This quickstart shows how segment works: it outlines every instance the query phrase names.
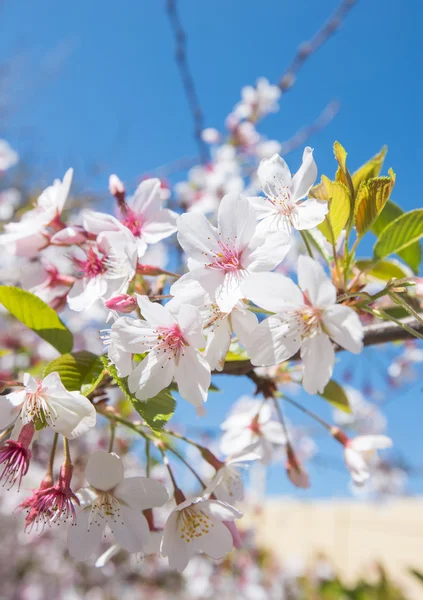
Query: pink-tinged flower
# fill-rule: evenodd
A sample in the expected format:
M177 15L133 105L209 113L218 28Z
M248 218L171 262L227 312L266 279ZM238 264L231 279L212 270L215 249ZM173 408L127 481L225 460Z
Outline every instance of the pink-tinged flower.
M287 475L290 480L296 487L304 489L308 489L310 487L310 483L309 478L307 472L303 468L296 455L291 445L288 442L287 447L287 454L286 469Z
M292 228L303 230L314 228L323 221L328 211L328 203L320 200L310 199L300 202L303 198L307 196L310 189L315 182L317 175L317 168L313 156L313 151L310 147L306 147L303 154L303 162L296 174L292 178L289 168L283 158L276 154L272 158L262 160L258 169L258 177L265 196L249 198L256 211L257 217L260 221L258 232L265 233L280 231L290 233Z
M183 214L179 221L178 232L178 240L188 257L189 272L178 280L171 288L172 295L184 294L184 288L188 282L198 281L205 291L215 299L221 311L229 312L242 297L241 284L248 273L271 270L279 264L289 250L289 239L279 239L275 236L262 237L256 234L257 222L254 209L246 198L240 195L231 194L225 196L220 203L218 214L218 225L216 229L203 215L195 213Z
M61 246L68 246L81 244L87 240L88 234L82 226L73 225L64 228L60 230L50 237L50 245Z
M377 463L377 450L390 448L393 444L392 440L388 437L383 435L362 435L349 439L339 428L334 427L331 432L333 437L344 446L344 455L346 464L354 483L359 486L364 485L371 475L373 465Z
M117 232L109 231L104 233L99 236L95 245L91 245L86 249L78 249L78 255L73 256L73 261L78 272L79 276L67 297L69 306L72 310L79 312L85 310L90 307L99 299L107 300L127 290L129 283L135 275L137 262L137 248L135 240L129 230L121 230Z
M117 219L111 215L92 211L84 211L83 216L83 225L88 232L97 235L105 231L119 231L127 229L132 233L136 240L138 255L139 259L145 254L148 244L154 244L168 237L176 232L178 215L171 210L163 208L163 200L160 179L152 178L143 181L138 187L133 197L129 200L120 202L120 218Z
M30 423L23 426L19 434L17 441L13 440L8 440L0 449L0 465L4 465L3 470L0 476L0 481L3 481L3 485L7 485L10 490L17 481L19 490L23 477L27 474L32 454L31 449L35 430L33 424Z
M257 444L253 444L251 447L237 453L233 453L217 466L216 474L208 485L205 491L205 495L209 495L214 494L218 500L232 504L236 502L244 500L244 487L241 470L247 467L246 463L262 458L255 450Z
M123 203L125 199L125 188L123 183L116 174L112 174L109 178L109 190L111 194L115 197L119 204Z
M61 434L70 439L75 438L87 432L89 428L94 427L96 422L96 413L95 409L89 400L77 391L68 392L62 383L58 373L54 372L48 375L42 380L37 380L27 373L23 376L23 390L12 392L3 397L0 406L0 429L7 427L19 416L22 425L35 424L42 426L48 426L56 432Z
M168 308L157 303L153 303L145 296L137 296L139 308L145 320L122 317L116 320L111 329L108 354L112 362L116 365L121 376L128 376L128 388L139 400L144 401L154 397L162 390L169 386L175 377L181 396L196 407L197 411L203 413L203 404L206 400L211 377L209 364L199 351L205 344L200 313L193 305L183 305L176 316ZM131 354L148 352L146 357L134 367L131 358Z
M19 160L19 154L14 150L12 148L6 140L0 138L0 174L6 171L17 164Z
M60 272L58 267L43 257L39 262L30 262L24 265L21 271L21 280L29 291L57 310L60 305L66 305L66 297L75 280L74 277Z
M39 489L34 491L32 495L19 504L19 508L27 511L25 522L25 530L31 531L35 524L36 530L43 530L46 524L57 523L70 520L75 521L76 517L75 505L79 506L79 500L70 487L73 470L71 463L64 463L61 468L59 478L55 485L52 484L51 477L48 475L42 482Z
M68 546L71 556L79 561L85 561L96 555L98 556L102 537L106 526L110 529L116 541L121 547L130 552L139 552L144 550L149 543L150 533L148 523L142 511L149 508L162 506L168 499L167 490L162 484L150 478L140 477L124 478L124 471L121 459L115 454L110 454L104 451L98 451L91 455L86 466L86 477L91 487L79 491L82 506L77 510L76 520L68 531Z
M123 313L130 313L134 311L137 306L137 302L135 297L124 294L120 294L111 298L105 302L105 306L111 310L117 311Z
M242 289L243 294L257 305L276 314L262 321L251 335L247 349L252 362L255 366L269 366L279 364L295 355L300 349L304 367L303 387L310 394L322 393L332 374L336 355L331 340L356 355L362 351L363 327L357 313L351 308L336 303L336 289L319 263L309 257L300 256L298 262L298 277L299 287L288 278L277 273L264 273L251 275L244 283Z
M273 419L271 407L258 401L241 398L239 402L234 406L229 417L220 425L224 432L221 439L220 448L224 454L234 454L249 451L259 454L264 464L269 464L272 459L274 446L279 446L286 443L286 436L280 422Z
M0 246L4 245L12 254L30 257L34 255L49 244L50 237L49 226L56 228L62 228L63 226L60 221L61 214L68 196L73 174L73 170L69 169L64 176L63 181L55 180L52 186L45 189L39 197L34 209L29 211L24 214L19 222L5 225L4 232L0 237Z
M214 559L222 559L233 547L233 536L224 522L232 521L243 516L240 512L225 502L203 498L196 498L191 500L186 500L178 505L173 511L166 522L161 547L161 554L168 559L170 568L182 571L186 568L190 559L198 552L202 552Z

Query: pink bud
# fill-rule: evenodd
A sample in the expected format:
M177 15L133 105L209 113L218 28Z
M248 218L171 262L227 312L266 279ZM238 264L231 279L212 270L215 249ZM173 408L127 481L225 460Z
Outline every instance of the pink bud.
M129 313L133 311L136 307L137 303L135 298L126 294L121 294L112 298L105 302L106 307L111 310L115 310L119 312L125 313Z
M54 245L64 246L68 246L76 244L80 244L87 240L88 235L84 228L80 226L68 226L54 234L51 238L50 243Z
M125 198L125 188L123 182L115 174L111 174L109 178L109 190L111 194L115 197L119 204L123 203Z
M163 269L160 268L152 265L148 265L138 264L137 269L137 273L148 276L157 276L163 274Z

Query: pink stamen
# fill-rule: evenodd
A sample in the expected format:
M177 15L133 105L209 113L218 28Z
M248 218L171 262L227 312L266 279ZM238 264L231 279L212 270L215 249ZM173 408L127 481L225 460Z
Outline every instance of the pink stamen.
M77 258L73 258L74 263L81 272L84 277L92 278L104 274L107 270L106 262L107 260L107 255L99 256L93 248L89 248L86 252L86 260L79 259Z
M17 481L18 483L18 490L20 489L22 478L27 474L32 454L29 448L35 431L33 423L29 423L24 425L20 433L17 441L12 440L8 440L0 450L0 464L4 464L3 470L0 476L0 481L4 480L3 486L7 484L10 490Z
M123 225L131 231L135 237L139 237L142 232L143 221L142 217L134 212L127 206L125 211L124 216L121 221Z
M237 249L229 247L228 245L221 241L219 241L218 244L221 250L219 253L215 254L215 258L211 264L207 265L210 268L221 270L227 272L231 272L236 271L241 268L241 253Z
M176 324L169 327L157 327L158 339L158 348L164 352L168 351L176 355L186 345L187 345L184 339L183 334L179 326Z

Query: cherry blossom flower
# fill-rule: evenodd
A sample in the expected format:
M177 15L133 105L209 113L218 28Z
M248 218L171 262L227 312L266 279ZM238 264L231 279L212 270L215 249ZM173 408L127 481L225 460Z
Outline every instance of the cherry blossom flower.
M129 391L142 401L147 401L169 385L175 379L181 396L196 407L198 413L203 414L203 404L206 400L211 377L209 364L198 349L204 347L205 339L203 334L201 317L197 308L188 304L181 307L176 316L167 307L151 302L147 297L137 295L138 304L145 321L121 316L112 326L109 338L109 357L116 366L122 376L129 375L128 380ZM130 358L130 354L148 352L147 356L134 367Z
M203 215L191 213L182 215L178 228L178 240L188 257L188 265L190 272L181 277L171 288L172 295L183 294L184 285L193 280L198 281L205 291L215 298L221 311L230 312L235 305L243 296L240 285L248 273L271 270L279 264L289 250L288 239L279 239L275 236L260 237L255 230L257 224L254 210L245 197L233 194L227 195L222 199L218 213L218 228L214 227Z
M259 306L276 314L262 321L251 335L247 350L254 366L271 366L287 360L293 356L300 350L304 366L303 388L310 394L321 393L330 379L334 368L335 356L332 340L352 353L357 354L362 350L363 327L356 312L350 307L336 304L336 289L325 273L321 265L309 257L300 256L298 262L298 275L299 287L288 278L277 273L263 273L251 275L242 285L243 294Z
M33 423L27 423L20 430L17 440L7 440L4 445L0 448L0 465L4 465L3 470L0 475L0 479L10 490L17 481L19 490L23 477L27 474L32 454L31 447L34 440L35 429Z
M58 224L60 229L64 226L60 223L60 216L68 196L73 174L73 169L69 169L66 173L62 181L56 179L52 185L45 189L39 197L36 203L35 208L25 213L19 222L13 223L9 223L4 226L4 233L0 235L0 246L3 245L13 254L21 256L33 256L40 250L49 244L50 235L47 229L50 225Z
M73 256L73 261L80 275L74 284L67 297L69 307L76 312L85 310L90 307L99 299L107 300L121 293L126 292L129 283L135 275L137 262L137 248L134 236L128 230L115 232L110 231L100 234L95 245L90 245L87 249L79 248L78 253Z
M12 392L4 396L4 400L0 405L0 429L7 427L19 416L21 426L32 423L42 426L48 426L54 431L63 435L69 439L76 438L85 433L96 424L96 413L95 409L89 400L77 391L68 392L62 383L58 373L54 372L48 375L41 381L34 378L28 373L24 373L22 390Z
M273 446L282 445L286 443L286 436L280 422L273 419L271 407L268 404L242 397L238 403L234 406L229 417L222 423L221 428L224 432L221 439L220 446L222 452L229 455L239 453L248 449L258 453L261 457L262 462L266 464L270 463L273 455Z
M0 138L0 174L6 171L17 164L19 160L19 154L14 150L12 148L6 140Z
M363 435L350 439L338 428L334 427L331 432L334 438L344 446L344 455L346 464L354 483L359 486L364 484L371 476L372 464L377 458L377 450L390 448L393 444L389 437L382 435Z
M244 487L241 470L247 467L246 463L256 460L261 458L260 454L254 451L256 445L254 443L250 448L246 448L240 452L229 455L224 462L219 461L216 465L217 469L215 475L208 485L205 491L205 495L214 494L218 500L232 504L236 502L244 500Z
M88 232L97 235L105 231L120 231L125 228L132 233L136 240L138 256L140 258L145 254L148 244L155 244L176 232L178 215L171 210L163 208L163 200L160 179L153 178L142 181L132 198L119 204L120 214L119 219L107 214L88 210L83 213L83 225ZM112 184L114 192L118 189L116 181Z
M355 430L355 432L362 435L375 434L380 434L385 431L387 423L386 419L379 407L375 404L366 401L362 393L357 389L348 386L344 386L344 390L347 396L351 412L347 413L336 408L333 412L333 417L336 424L341 427L349 427Z
M276 154L272 158L262 160L258 169L258 177L265 196L248 198L256 210L257 217L260 221L258 229L262 233L278 231L290 233L292 228L301 230L314 228L323 221L328 211L328 202L311 199L300 202L308 193L317 178L317 168L313 156L313 151L310 147L306 147L303 154L303 162L297 173L292 177L289 168L283 158Z
M5 221L10 219L13 215L15 210L19 204L21 200L21 194L19 190L15 188L11 188L0 191L0 221Z
M183 571L192 557L198 552L202 552L214 559L221 559L233 548L233 537L224 521L232 521L243 516L240 512L225 502L203 498L195 498L186 500L177 505L169 517L165 525L161 547L161 554L168 558L170 568Z
M266 78L262 77L256 81L256 87L250 86L245 86L241 92L241 102L235 107L234 114L239 118L256 120L266 115L271 112L277 112L279 108L278 102L281 92L278 86L270 84Z
M121 459L115 454L110 454L104 451L97 451L90 456L86 468L86 477L91 487L79 491L81 507L77 509L75 523L68 529L68 548L72 557L79 561L86 561L99 554L101 539L106 526L110 529L117 543L128 552L139 552L146 548L149 542L150 534L148 523L142 511L146 509L161 506L168 500L167 490L162 484L150 478L142 477L134 477L124 478L124 469Z

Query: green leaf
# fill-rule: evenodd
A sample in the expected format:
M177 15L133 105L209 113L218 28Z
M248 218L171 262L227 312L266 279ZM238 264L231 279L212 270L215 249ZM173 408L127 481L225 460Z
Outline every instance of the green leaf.
M327 240L331 243L336 243L339 236L346 225L350 214L351 206L351 201L349 192L347 187L339 181L330 181L324 174L321 179L321 183L314 187L310 192L309 196L322 200L327 200L329 203L329 209L325 219L318 227Z
M45 369L44 376L46 376L50 373L54 372L58 372L64 386L70 391L79 391L84 395L90 394L99 384L103 378L104 368L102 361L100 357L88 351L83 350L78 352L65 354L50 362Z
M405 214L401 207L396 204L392 200L388 200L382 212L372 226L371 229L375 235L379 237L382 231L394 220L403 214ZM417 274L422 258L422 250L419 242L415 242L408 247L399 252L398 256Z
M384 146L379 153L374 156L370 159L351 175L355 192L359 189L361 183L370 179L378 177L381 171L383 164L387 151L387 146Z
M113 364L109 363L107 356L102 356L101 359L103 364L114 381L119 387L135 409L153 431L157 434L161 432L173 415L176 407L176 402L168 389L163 390L154 397L145 401L140 401L133 395L130 392L127 385L127 378L119 378L117 371Z
M388 281L393 278L400 279L408 277L410 274L403 266L396 262L388 261L379 261L375 263L372 259L357 260L356 265L360 270L365 272L368 275L376 279L383 281Z
M415 210L402 214L383 229L374 247L374 258L383 259L392 254L398 254L405 249L414 243L419 241L423 234L423 209L415 209Z
M389 177L379 177L363 181L360 186L357 193L354 210L355 223L358 235L362 237L370 228L382 211L392 192L395 182L396 177L394 172L390 168L389 173Z
M336 408L350 414L351 410L347 396L342 386L333 380L330 380L323 391L324 392L318 395L326 400Z
M40 337L49 343L61 353L71 352L73 345L73 338L72 334L62 322L55 311L38 297L27 291L11 286L2 285L0 288L0 303L16 318L29 328L36 332Z

